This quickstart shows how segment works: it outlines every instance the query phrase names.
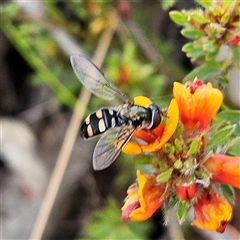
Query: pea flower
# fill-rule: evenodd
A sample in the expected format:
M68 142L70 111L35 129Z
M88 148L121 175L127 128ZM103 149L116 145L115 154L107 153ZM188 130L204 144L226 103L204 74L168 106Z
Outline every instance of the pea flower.
M180 121L184 126L184 130L189 129L191 130L197 127L199 131L206 129L209 123L218 110L222 102L223 98L222 94L219 90L212 87L211 82L206 85L200 80L197 80L191 84L191 82L189 88L188 88L181 84L177 82L174 83L173 93L176 100L180 109Z
M153 167L154 171L150 173L141 173L137 169L137 181L127 189L128 196L122 209L122 220L143 221L151 217L163 204L166 212L173 207L173 202L175 202L177 216L180 223L184 222L191 207L194 209L194 217L192 225L204 230L215 231L222 233L225 229L232 216L232 208L228 200L232 200L233 196L228 193L232 192L231 186L240 188L240 157L229 156L225 155L227 148L219 143L214 143L214 137L221 131L227 131L230 136L233 126L226 127L222 124L212 124L213 117L218 111L223 101L223 97L221 91L213 87L211 83L206 83L196 78L193 82L188 82L184 85L177 82L174 83L173 92L174 97L171 101L162 121L157 128L151 131L147 130L140 130L135 133L134 138L138 140L128 142L122 152L130 154L142 154L149 155L150 159L148 163ZM139 97L135 99L135 103L144 106L151 103L150 100L143 97ZM232 147L230 143L228 147Z
M139 170L137 172L138 186L135 184L131 186L128 190L128 194L129 196L126 201L122 209L123 213L122 218L124 221L129 219L137 221L142 221L147 219L152 216L153 213L162 205L164 201L159 201L164 192L165 185L159 186L154 176L143 174L142 175Z
M192 223L193 226L196 226L203 229L208 230L216 231L222 233L224 232L227 222L230 220L231 216L232 208L230 204L225 200L219 196L216 192L210 192L205 189L203 193L201 193L197 200L194 204L194 211L195 217L193 222Z

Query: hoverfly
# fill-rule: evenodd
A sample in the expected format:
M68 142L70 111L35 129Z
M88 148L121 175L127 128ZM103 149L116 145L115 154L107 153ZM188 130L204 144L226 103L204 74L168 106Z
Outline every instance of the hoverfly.
M93 94L101 98L109 101L114 99L118 99L124 104L118 107L104 107L89 115L83 123L81 127L81 135L85 140L99 134L103 134L97 143L93 153L93 168L96 170L101 170L106 168L115 161L121 152L121 151L131 138L137 129L154 129L160 124L162 117L162 113L156 105L152 104L146 107L134 104L108 77L104 75L99 68L86 57L82 55L72 55L70 58L71 64L77 77L84 86Z

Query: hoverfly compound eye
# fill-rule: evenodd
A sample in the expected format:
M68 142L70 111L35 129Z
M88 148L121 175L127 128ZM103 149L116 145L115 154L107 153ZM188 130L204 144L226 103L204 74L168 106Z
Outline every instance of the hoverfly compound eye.
M162 118L162 114L158 107L156 105L152 104L153 105L149 105L149 107L151 111L152 115L151 117L151 121L149 125L148 129L153 129L157 127L161 122Z

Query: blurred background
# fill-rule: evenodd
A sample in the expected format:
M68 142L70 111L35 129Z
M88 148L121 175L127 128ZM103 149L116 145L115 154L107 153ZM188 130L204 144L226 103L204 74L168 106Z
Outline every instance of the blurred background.
M0 37L1 85L0 89L1 131L0 177L1 183L1 223L2 239L28 239L35 234L42 225L42 239L49 239L219 239L219 235L203 232L190 226L191 219L181 227L170 214L171 220L167 228L164 223L164 213L160 210L148 221L141 223L121 222L121 210L128 186L134 182L136 167L131 156L122 154L115 163L105 170L97 172L92 170L92 153L98 138L84 142L78 134L79 115L83 114L83 119L89 114L103 106L118 106L119 102L107 102L93 95L88 102L88 96L72 70L69 58L71 54L84 54L92 58L115 83L131 98L137 95L144 95L150 98L161 108L166 108L172 96L172 82L181 80L195 67L180 49L187 41L180 33L180 29L169 18L168 11L164 10L165 1L155 0L130 1L126 0L106 1L91 0L73 1L5 1L1 2L1 28ZM239 214L236 210L233 219L223 239L234 239L235 229L239 229ZM170 10L196 7L194 1L181 0ZM237 191L235 203L239 202L240 195ZM80 103L79 107L74 109L80 95ZM38 213L45 209L45 213Z

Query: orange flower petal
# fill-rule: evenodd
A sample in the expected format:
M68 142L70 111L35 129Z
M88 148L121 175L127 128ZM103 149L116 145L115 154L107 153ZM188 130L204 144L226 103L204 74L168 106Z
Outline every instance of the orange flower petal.
M133 137L139 139L140 139L147 143L150 143L156 140L156 136L158 136L152 133L153 131L144 130L140 129L139 129L134 133ZM159 124L160 127L163 124Z
M162 205L164 201L160 201L160 199L165 189L165 185L159 185L154 182L155 178L144 174L141 174L139 170L137 170L137 177L139 186L138 191L138 195L139 199L140 207L133 210L131 214L129 215L131 220L136 221L143 221L151 217L154 212Z
M203 85L196 89L192 95L188 88L181 83L175 82L173 90L174 97L178 103L180 114L180 119L183 124L185 128L190 129L195 128L198 123L200 129L205 129L213 117L217 112L223 101L223 97L221 91L217 89L212 87L211 83L206 84L208 85Z
M179 112L177 102L173 99L172 99L169 106L167 115L166 124L163 131L162 135L157 138L152 142L145 145L137 143L138 142L129 141L123 149L122 151L125 153L130 154L139 154L143 152L154 152L159 151L170 138L173 134L175 131L178 124L179 116ZM160 132L160 128L162 127L157 127L158 130L155 130Z
M191 225L195 226L204 230L223 232L225 230L226 224L230 219L232 215L232 208L230 204L223 199L216 193L215 192L211 193L207 190L205 190L194 205L194 219Z
M204 163L204 166L208 169L211 174L211 180L213 181L220 182L220 183L232 185L233 187L240 188L240 157L236 157L228 156L221 154L215 154Z

